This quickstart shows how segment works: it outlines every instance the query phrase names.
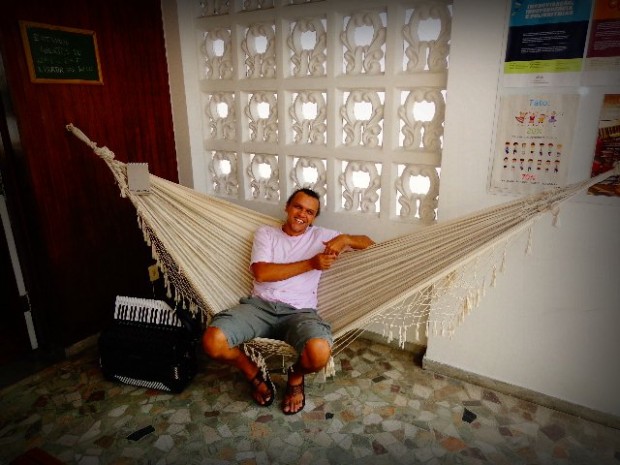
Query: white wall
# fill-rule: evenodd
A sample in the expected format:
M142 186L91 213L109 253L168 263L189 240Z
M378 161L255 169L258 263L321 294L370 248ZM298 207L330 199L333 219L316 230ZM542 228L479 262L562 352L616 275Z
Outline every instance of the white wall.
M620 328L620 199L593 197L584 194L566 202L561 210L559 228L551 227L551 219L541 221L533 231L533 253L525 257L522 247L509 252L507 269L483 301L451 338L429 336L426 360L537 392L577 405L614 415L620 415L620 338L617 333ZM506 196L487 194L487 188L497 94L503 89L499 80L504 47L508 0L491 2L455 0L453 27L440 204L441 218L455 217L486 206L507 200ZM574 181L589 177L601 101L604 93L620 93L620 88L579 88L582 97L574 143L575 158L571 161L569 179ZM576 90L540 88L532 92L559 92Z
M195 0L177 0L173 2L161 1L168 58L173 116L180 182L199 191L205 191L208 184L207 167L203 136L200 80L202 76L199 61L199 34L196 30L196 19L200 13L199 2ZM317 220L317 224L345 232L357 234L367 234L378 242L383 241L406 234L423 226L418 222L393 222L390 228L385 228L385 222L369 215L343 215L325 207ZM237 199L232 201L271 216L284 218L283 206L266 202L259 202ZM339 8L346 7L346 2L331 3L332 10L336 4Z
M566 203L561 212L561 228L554 228L544 221L533 230L533 254L525 257L522 249L510 251L506 271L483 301L451 338L430 337L426 359L488 378L504 382L613 415L620 415L620 364L614 359L620 356L620 337L615 333L620 327L620 220L620 199L594 198L583 195ZM440 201L440 218L447 219L511 199L506 196L487 194L487 186L495 113L506 28L508 0L455 0ZM169 58L175 66L183 65L183 80L173 73L171 80L176 137L183 182L187 185L203 176L201 129L198 119L190 117L200 111L191 95L197 95L197 71L195 41L190 11L197 2L178 0L178 17L173 8L163 7ZM569 180L578 180L589 176L599 110L603 93L620 93L620 88L584 88L574 149L580 156L571 162ZM371 225L361 223L347 225L381 240L405 233L406 229L390 231L373 231ZM327 225L338 228L338 218L324 217ZM564 89L545 89L539 91L560 92ZM180 40L173 40L175 34L180 34Z
M176 149L179 173L179 182L184 185L199 190L200 186L205 186L206 166L205 168L202 134L201 105L200 107L199 74L197 45L198 41L195 35L194 22L199 10L199 2L192 0L179 0L175 2L162 0L161 4L167 55Z

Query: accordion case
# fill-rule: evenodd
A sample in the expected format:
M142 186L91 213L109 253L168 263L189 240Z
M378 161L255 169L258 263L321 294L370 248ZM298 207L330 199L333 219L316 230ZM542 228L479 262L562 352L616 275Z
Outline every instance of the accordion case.
M194 379L197 368L197 347L200 336L200 321L190 316L188 312L181 314L174 310L164 301L122 296L116 297L113 323L100 334L99 341L100 365L105 377L110 380L141 387L179 393Z

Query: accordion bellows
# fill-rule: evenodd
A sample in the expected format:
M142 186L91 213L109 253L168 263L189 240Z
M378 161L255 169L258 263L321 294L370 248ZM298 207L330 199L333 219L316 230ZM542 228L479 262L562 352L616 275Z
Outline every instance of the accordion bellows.
M177 313L165 301L123 296L116 297L113 323L101 333L99 340L100 365L104 375L107 379L141 387L179 393L194 379L197 368L197 357L196 353L199 337L196 329L197 321L182 320Z

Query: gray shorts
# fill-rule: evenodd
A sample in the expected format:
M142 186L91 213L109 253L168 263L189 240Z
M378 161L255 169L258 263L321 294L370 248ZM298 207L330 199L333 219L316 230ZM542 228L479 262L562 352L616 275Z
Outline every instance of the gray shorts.
M331 347L333 341L330 324L322 320L315 309L297 309L286 304L266 301L255 297L241 298L239 305L218 313L213 318L210 324L222 330L226 336L230 347L234 347L257 337L275 339L284 341L294 347L298 354L302 352L308 340L314 338L320 338L328 341Z

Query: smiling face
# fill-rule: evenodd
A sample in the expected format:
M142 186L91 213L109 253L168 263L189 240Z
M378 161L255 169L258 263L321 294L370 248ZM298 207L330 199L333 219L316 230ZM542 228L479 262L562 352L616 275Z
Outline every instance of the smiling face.
M308 195L302 192L297 192L286 205L285 210L287 217L282 229L287 235L296 236L304 233L309 226L311 226L319 211L319 201L315 198Z

